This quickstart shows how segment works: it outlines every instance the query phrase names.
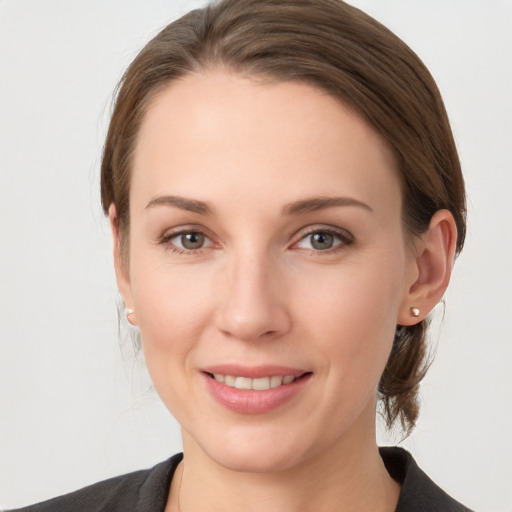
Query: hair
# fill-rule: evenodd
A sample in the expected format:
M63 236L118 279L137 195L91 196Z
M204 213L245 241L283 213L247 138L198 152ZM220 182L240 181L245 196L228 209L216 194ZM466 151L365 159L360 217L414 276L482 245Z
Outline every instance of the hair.
M457 151L443 102L433 78L416 54L392 32L367 14L339 0L221 0L202 9L193 10L167 26L145 46L125 72L117 88L117 96L104 148L101 169L101 198L105 214L113 203L116 208L116 219L121 241L121 252L125 254L129 238L129 196L132 158L138 132L148 106L157 93L174 81L188 74L219 68L235 73L278 81L300 81L321 89L359 112L385 140L394 153L401 182L403 200L402 215L406 234L419 235L427 230L433 214L440 209L447 209L453 214L457 228L457 254L462 248L465 236L465 191ZM414 428L419 412L418 394L419 384L427 370L426 356L428 318L406 329L397 337L379 384L379 394L389 428L399 419L407 435Z

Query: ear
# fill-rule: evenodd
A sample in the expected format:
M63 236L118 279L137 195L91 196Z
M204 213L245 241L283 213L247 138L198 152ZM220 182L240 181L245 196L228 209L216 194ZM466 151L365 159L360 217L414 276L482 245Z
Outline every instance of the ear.
M447 287L451 276L455 255L457 235L457 228L452 214L447 210L438 210L432 218L428 230L415 240L414 244L415 250L411 258L411 269L408 289L400 308L397 323L404 326L417 324L424 319L442 298Z
M117 283L119 291L123 299L126 309L134 309L132 297L129 269L125 258L122 252L119 229L119 224L115 205L112 203L109 208L109 212L108 212L113 241L113 257ZM136 320L136 313L134 312L129 315L128 321L133 325L137 325Z

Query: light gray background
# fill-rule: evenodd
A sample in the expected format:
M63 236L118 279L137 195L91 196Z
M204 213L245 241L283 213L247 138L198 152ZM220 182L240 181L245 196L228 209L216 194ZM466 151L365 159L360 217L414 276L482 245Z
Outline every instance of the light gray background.
M112 91L124 68L146 41L175 16L203 2L194 1L124 0L0 0L0 506L13 507L45 499L120 473L152 465L180 449L179 429L149 386L142 363L135 360L128 345L119 348L110 236L98 202L99 161ZM465 253L460 257L446 301L445 318L433 341L439 340L436 360L422 388L423 410L417 430L403 445L410 449L426 472L452 495L481 512L512 511L512 347L510 329L512 310L512 211L512 2L508 0L428 0L421 1L351 0L390 27L420 55L437 79L451 118L467 182L469 201L469 232ZM380 442L397 442L382 432ZM438 306L438 321L444 311Z

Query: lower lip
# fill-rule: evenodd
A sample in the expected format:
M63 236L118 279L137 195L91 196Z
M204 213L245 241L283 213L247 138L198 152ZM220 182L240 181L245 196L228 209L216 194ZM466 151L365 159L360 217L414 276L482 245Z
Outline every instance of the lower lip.
M204 373L204 376L208 390L214 399L223 406L233 411L244 414L260 414L269 412L287 403L300 393L310 379L311 374L307 374L299 378L291 383L282 385L278 387L260 391L239 389L225 385Z

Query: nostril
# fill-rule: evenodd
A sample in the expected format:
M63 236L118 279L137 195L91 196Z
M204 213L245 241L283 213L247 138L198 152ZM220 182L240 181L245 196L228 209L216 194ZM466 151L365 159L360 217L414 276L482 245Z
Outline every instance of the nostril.
M278 305L265 303L259 303L255 300L245 300L244 297L239 298L235 293L228 303L218 308L215 315L215 321L217 329L227 337L237 339L241 341L273 340L289 331L291 324L288 312L284 307Z

